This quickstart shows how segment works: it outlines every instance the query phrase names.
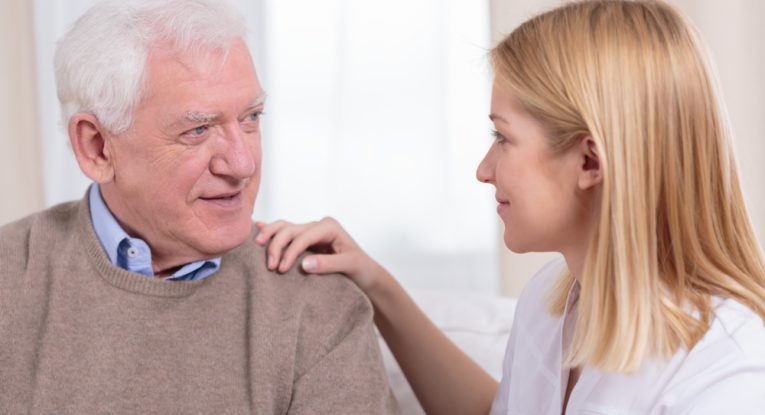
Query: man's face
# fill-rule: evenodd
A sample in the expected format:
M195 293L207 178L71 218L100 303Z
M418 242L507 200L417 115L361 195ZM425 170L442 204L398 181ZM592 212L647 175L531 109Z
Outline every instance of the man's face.
M155 273L160 274L183 263L218 256L244 242L251 232L251 215L259 185L261 166L260 123L264 95L245 44L237 40L226 54L219 52L202 53L193 58L171 54L162 49L152 50L147 61L147 95L136 110L132 127L124 135L106 137L106 150L113 161L114 179L100 185L107 204L128 233L143 239L151 246Z

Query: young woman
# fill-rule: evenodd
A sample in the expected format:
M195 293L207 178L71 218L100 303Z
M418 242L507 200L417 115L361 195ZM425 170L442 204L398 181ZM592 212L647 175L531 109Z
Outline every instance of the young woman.
M334 219L296 226L283 221L259 225L258 243L269 243L269 266L285 271L308 247L323 253L303 257L301 265L309 273L343 272L365 292L376 308L375 321L426 412L437 414L525 414L595 413L612 414L755 414L765 409L765 263L745 210L723 112L698 37L678 11L660 1L603 1L571 3L526 21L490 52L495 75L490 117L496 129L494 142L477 170L477 178L496 187L497 211L505 225L504 242L513 252L560 251L566 260L548 264L533 278L520 297L499 386L432 325L388 272L366 255Z

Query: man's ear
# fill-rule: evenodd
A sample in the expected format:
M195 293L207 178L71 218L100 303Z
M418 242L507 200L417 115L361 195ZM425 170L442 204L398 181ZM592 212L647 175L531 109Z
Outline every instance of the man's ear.
M68 125L68 132L72 148L78 163L84 174L99 184L110 182L114 177L114 169L112 156L106 141L107 131L93 114L87 113L76 113L70 117Z
M579 150L581 163L579 172L578 183L578 187L582 190L589 189L602 183L602 172L601 165L596 144L593 138L589 134L581 139L579 146Z

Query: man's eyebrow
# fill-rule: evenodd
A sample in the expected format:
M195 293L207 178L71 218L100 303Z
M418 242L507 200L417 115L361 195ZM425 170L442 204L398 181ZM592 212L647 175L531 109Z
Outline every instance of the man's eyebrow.
M266 93L264 92L259 95L252 101L250 105L249 104L243 112L242 110L242 114L248 113L254 110L255 108L263 106L267 97Z
M221 114L215 113L207 113L196 111L186 111L183 116L184 120L189 121L195 123L209 123L216 120Z
M256 107L264 104L265 101L267 97L267 93L265 92L261 92L255 99L250 106L251 107Z
M188 111L183 114L181 119L171 124L175 126L187 123L197 123L204 124L211 123L217 120L222 115L219 113L210 113L198 111ZM248 111L253 108L263 105L268 95L264 92L256 97L248 107Z

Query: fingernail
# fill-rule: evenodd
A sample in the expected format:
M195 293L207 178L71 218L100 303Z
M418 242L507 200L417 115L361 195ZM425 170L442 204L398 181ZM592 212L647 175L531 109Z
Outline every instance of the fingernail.
M268 258L268 267L269 269L273 269L274 268L276 264L275 263L275 258L271 255L269 255Z
M303 259L302 264L302 268L306 271L312 271L316 270L317 262L315 258L308 257Z

